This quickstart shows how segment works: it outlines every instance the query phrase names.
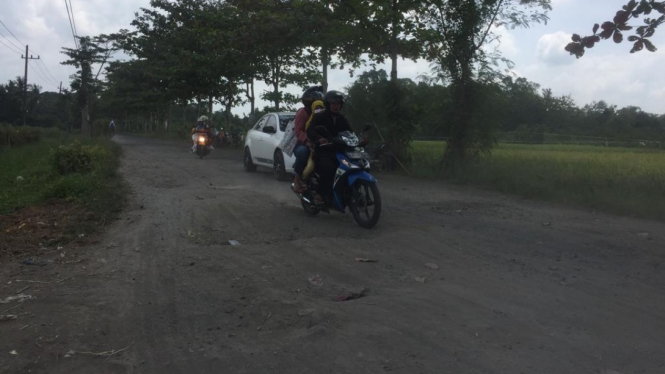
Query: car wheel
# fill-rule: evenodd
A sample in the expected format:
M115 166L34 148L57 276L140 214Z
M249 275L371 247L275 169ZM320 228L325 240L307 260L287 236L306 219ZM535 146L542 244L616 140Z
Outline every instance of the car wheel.
M255 172L257 168L257 166L252 162L252 158L251 153L248 147L245 148L245 149L243 161L244 170L248 172Z
M281 150L277 149L275 153L273 161L273 174L276 180L288 180L288 175L285 170L284 158Z

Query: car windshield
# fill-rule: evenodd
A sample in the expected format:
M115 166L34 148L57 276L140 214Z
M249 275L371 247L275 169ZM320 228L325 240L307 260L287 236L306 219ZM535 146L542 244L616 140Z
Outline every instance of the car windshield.
M280 114L279 117L279 126L281 131L283 132L285 131L287 126L290 121L294 120L295 116L296 115L288 114Z

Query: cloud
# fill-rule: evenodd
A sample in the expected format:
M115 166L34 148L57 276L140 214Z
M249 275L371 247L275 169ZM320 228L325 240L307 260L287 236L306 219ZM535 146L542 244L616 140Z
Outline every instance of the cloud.
M559 30L558 32L544 35L539 38L536 48L536 53L538 60L546 64L553 65L567 65L573 63L574 59L570 55L564 48L571 40L572 35Z
M604 100L622 107L632 105L637 106L648 112L659 113L665 112L663 104L665 75L661 67L665 65L665 53L659 51L655 53L645 52L630 54L621 49L611 53L593 54L589 53L580 59L569 56L571 63L558 65L550 64L534 63L521 69L521 74L529 80L539 83L544 88L551 88L556 95L571 95L579 105L584 105L593 101Z

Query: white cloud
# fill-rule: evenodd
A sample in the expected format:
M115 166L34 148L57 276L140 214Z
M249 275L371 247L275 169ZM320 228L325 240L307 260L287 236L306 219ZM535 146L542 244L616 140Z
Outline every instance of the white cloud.
M600 100L604 100L622 107L632 105L640 107L645 111L659 113L665 112L665 108L663 103L665 75L661 67L665 65L665 53L661 52L654 53L644 52L637 54L629 54L624 51L609 54L595 55L589 53L580 59L571 58L573 62L567 65L550 65L538 63L532 64L522 69L523 76L532 81L539 83L544 88L552 88L556 95L565 95L569 94L581 105Z
M564 48L571 40L572 35L559 30L558 32L541 36L537 43L536 54L539 60L546 64L559 65L565 65L573 63L574 59L570 55Z

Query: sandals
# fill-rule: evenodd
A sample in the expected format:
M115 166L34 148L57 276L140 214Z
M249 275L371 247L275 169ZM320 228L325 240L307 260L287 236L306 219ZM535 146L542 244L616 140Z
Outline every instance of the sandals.
M308 188L307 183L303 182L300 178L294 180L293 185L293 191L297 193L298 194L303 194L308 191Z
M304 194L304 193L306 190L305 186L302 185L304 184L300 181L298 180L293 182L293 191L298 194Z

